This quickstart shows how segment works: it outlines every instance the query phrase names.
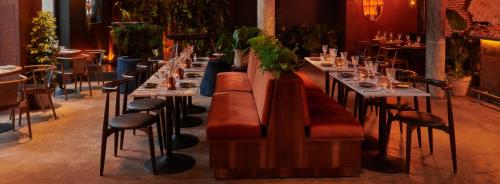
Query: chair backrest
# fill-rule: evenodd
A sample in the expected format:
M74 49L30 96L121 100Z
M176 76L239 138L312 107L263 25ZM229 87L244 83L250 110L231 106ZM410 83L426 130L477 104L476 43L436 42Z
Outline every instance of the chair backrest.
M108 127L110 115L110 103L112 103L111 96L113 93L115 96L115 101L114 99L115 107L115 116L120 116L121 112L125 113L126 111L127 98L128 98L127 94L126 92L123 96L123 100L120 100L120 87L123 83L125 87L125 90L127 90L128 85L128 79L125 79L121 80L116 80L111 82L105 83L102 87L102 92L106 95L104 113L103 126L103 130L106 130Z
M17 104L25 99L24 93L24 85L28 78L20 74L19 79L17 79L9 81L4 81L0 82L0 110L6 110L4 109L15 107ZM23 92L19 97L19 91Z
M451 98L451 90L452 86L451 82L432 79L420 78L415 78L415 82L423 83L425 85L425 89L427 93L430 93L430 88L433 87L438 90L442 90L444 91L447 105L447 115L449 126L453 127L454 125L454 121L452 105ZM431 97L426 97L426 112L428 113L432 113L431 101ZM418 106L415 106L416 110L419 111ZM415 103L418 104L418 102Z
M95 49L93 50L85 50L84 53L90 55L91 57L92 63L95 64L101 65L103 61L104 57L106 51L104 50Z
M88 64L90 55L82 54L81 55L74 57L58 57L58 59L60 62L60 67L64 76L65 72L64 71L66 64L64 63L71 65L72 73L74 75L78 75L85 74L86 72L86 65Z
M261 72L263 71L255 71L254 85L252 87L252 92L255 102L260 120L261 125L267 126L269 119L271 103L273 93L275 78L272 72L267 71Z
M410 70L400 69L396 69L395 79L399 81L406 82L413 82L414 80L418 75L416 72Z
M147 80L145 75L146 71L145 69L141 68L138 67L138 69L134 71L130 71L125 73L126 74L122 74L122 77L127 80L132 81L132 85L133 85L132 89L136 89L137 88Z
M44 86L45 89L49 89L52 85L54 77L55 71L57 67L53 65L30 65L24 67L25 76L28 76L28 79L33 81L34 84L38 86Z

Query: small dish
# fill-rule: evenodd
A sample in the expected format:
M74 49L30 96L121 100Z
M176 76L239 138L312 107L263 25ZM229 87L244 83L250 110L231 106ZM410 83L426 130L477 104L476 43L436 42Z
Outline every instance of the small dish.
M188 78L196 78L201 77L201 75L194 73L187 73L184 75Z
M377 85L376 84L368 82L359 82L359 84L357 84L361 87L366 88L373 88Z
M324 67L329 67L333 65L333 63L330 63L324 62L319 64Z
M196 85L192 83L182 82L183 83L179 83L179 86L182 88L192 88L196 87Z
M343 72L342 72L340 76L343 78L353 78L354 76L354 74L353 73Z
M396 83L392 85L395 87L398 88L410 88L410 85L402 83Z
M145 86L143 87L148 88L155 88L159 85L155 83L147 83L143 85Z
M201 67L204 65L200 63L192 63L191 66L194 67Z

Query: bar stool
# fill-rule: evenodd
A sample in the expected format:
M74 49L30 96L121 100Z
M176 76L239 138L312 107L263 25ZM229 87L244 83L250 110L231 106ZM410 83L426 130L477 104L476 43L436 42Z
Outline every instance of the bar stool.
M450 143L453 169L456 174L457 170L456 149L454 120L451 99L451 83L444 81L429 79L419 78L414 81L425 84L426 92L430 93L430 85L444 91L446 96L447 112L447 120L444 119L432 113L431 102L431 97L426 97L426 112L420 112L418 106L415 107L416 111L405 111L399 112L396 116L394 120L398 120L403 123L407 124L406 141L406 172L409 173L410 169L411 145L411 134L414 129L422 127L428 127L428 134L430 150L431 154L433 153L433 129L437 129L449 134ZM390 127L390 122L388 122L388 127ZM417 100L416 105L418 102L418 97Z
M120 115L120 96L119 91L120 85L124 84L125 87L128 87L126 78L125 80L119 80L110 82L103 85L102 90L106 95L103 124L102 131L101 151L100 160L100 176L103 176L104 167L106 152L107 138L113 134L115 138L114 145L114 156L117 156L118 134L126 130L137 129L141 129L145 131L148 136L150 156L152 161L152 172L156 175L155 154L154 145L152 125L156 123L157 125L161 122L158 116L145 113L129 113L125 111ZM110 99L113 92L116 97L115 102L115 116L110 119L109 115L110 113ZM123 110L127 105L127 95L124 95L123 100ZM158 138L161 139L161 136Z

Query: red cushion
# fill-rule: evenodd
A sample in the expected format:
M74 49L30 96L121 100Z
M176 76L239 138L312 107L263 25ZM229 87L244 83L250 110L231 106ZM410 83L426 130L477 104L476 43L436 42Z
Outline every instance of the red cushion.
M251 89L249 80L246 73L238 72L222 72L224 73L219 73L217 76L215 90L216 93L221 92L237 91L246 92L251 92Z
M254 83L252 87L252 93L255 100L255 102L260 121L263 126L266 126L268 122L269 118L271 102L272 94L273 96L274 80L275 80L274 76L271 72L267 71L266 72L256 71L255 76Z
M310 118L311 118L311 122L309 126L310 134L310 138L332 138L355 139L364 139L364 133L363 128L360 123L356 120L350 112L349 112L342 106L321 92L315 91L307 91L306 93L308 101Z
M256 108L252 94L245 92L224 92L213 95L212 102L207 122L207 139L242 139L261 138L261 131L259 121L259 117L257 113Z
M306 91L314 91L323 92L323 89L320 87L304 73L299 71L300 72L296 72L296 73L303 82L304 83L304 87Z

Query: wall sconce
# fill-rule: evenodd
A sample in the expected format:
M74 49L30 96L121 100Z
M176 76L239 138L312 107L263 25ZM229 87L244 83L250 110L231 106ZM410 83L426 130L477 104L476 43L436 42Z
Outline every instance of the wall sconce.
M417 2L417 0L409 0L409 4L410 8L414 8L416 6Z
M374 22L378 20L381 17L383 9L384 4L383 0L363 0L363 13L365 17Z
M89 18L93 16L94 2L93 4L92 0L86 0L85 4L86 16Z

